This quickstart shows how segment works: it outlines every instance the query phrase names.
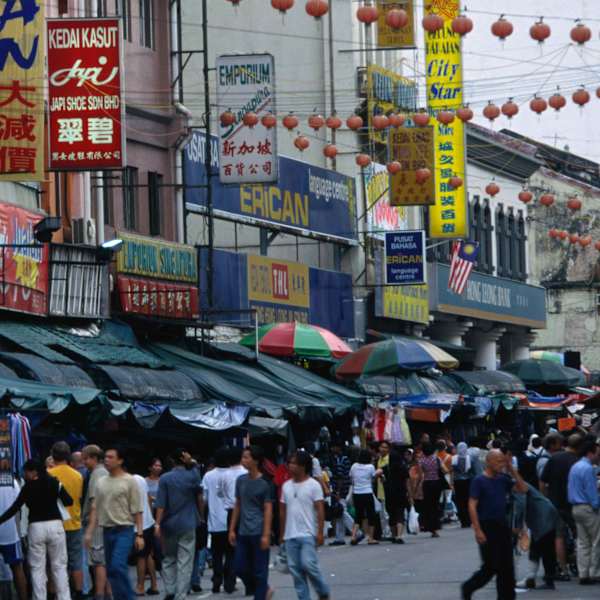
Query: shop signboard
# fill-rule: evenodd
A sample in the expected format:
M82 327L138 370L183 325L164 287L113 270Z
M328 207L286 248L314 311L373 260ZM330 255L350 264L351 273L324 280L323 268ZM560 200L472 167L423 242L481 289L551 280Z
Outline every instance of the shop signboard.
M422 229L417 231L407 231L389 232L385 234L384 255L384 280L386 286L421 285L427 283L427 275L425 255L426 247L425 233Z
M219 176L222 183L230 184L275 182L278 178L277 145L277 126L268 128L261 122L262 117L270 113L276 116L275 89L275 69L273 56L269 54L221 55L216 61L217 101L219 113L230 111L235 115L234 123L225 125L219 119L219 151L220 163ZM244 124L244 117L251 112L258 116L258 123L252 126Z
M46 3L41 0L29 0L17 3L4 1L0 6L0 43L2 50L0 57L0 181L45 181L44 162L44 14Z
M120 19L110 18L87 18L83 19L54 19L47 22L47 43L49 110L49 169L54 170L88 170L119 169L125 165L124 120L124 104L122 100L122 73Z
M190 246L125 234L117 234L124 243L117 255L117 285L122 310L127 313L178 319L197 319L199 314L199 300L197 254L196 249Z
M48 244L38 244L34 236L34 228L44 217L16 206L2 203L0 207L0 308L39 315L47 315L48 283Z
M415 21L414 0L377 0L377 6L379 14L377 25L377 44L379 48L396 49L410 49L415 48ZM404 10L408 18L408 22L405 26L398 28L394 28L389 25L386 20L387 14L392 10L398 10Z
M281 156L278 159L279 180L274 184L238 185L223 185L218 176L219 166L218 140L213 136L210 150L212 170L211 181L214 215L220 218L259 225L263 224L281 231L349 244L356 244L355 180L340 173ZM196 130L186 148L184 164L187 210L202 212L206 211L206 192L201 186L206 184L205 157L206 147L204 134Z
M390 160L399 162L402 168L399 172L390 176L391 206L416 206L433 205L436 200L436 185L437 181L435 167L434 127L403 127L391 130L389 141ZM424 181L419 181L420 169L429 169L431 175Z
M435 162L436 190L435 205L429 208L429 237L442 239L465 238L468 234L466 162L465 141L465 124L458 118L448 125L440 124L433 116L430 120L436 129L435 146ZM433 33L425 33L427 102L429 110L433 115L442 110L455 110L463 106L463 77L461 37L452 30L451 22L460 12L460 0L432 0L430 10L444 18L444 27ZM455 189L448 182L455 174L463 180L463 185Z

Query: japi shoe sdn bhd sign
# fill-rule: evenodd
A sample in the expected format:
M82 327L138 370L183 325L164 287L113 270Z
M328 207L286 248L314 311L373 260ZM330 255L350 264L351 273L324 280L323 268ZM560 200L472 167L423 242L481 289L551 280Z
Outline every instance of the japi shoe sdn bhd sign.
M120 169L125 163L124 125L122 94L122 56L120 20L115 18L93 18L89 19L62 19L48 20L47 31L49 109L49 169L54 170L77 170Z

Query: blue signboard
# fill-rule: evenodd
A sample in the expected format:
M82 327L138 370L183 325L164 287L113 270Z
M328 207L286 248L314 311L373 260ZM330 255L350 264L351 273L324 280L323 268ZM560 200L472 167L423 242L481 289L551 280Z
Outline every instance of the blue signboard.
M385 285L421 285L426 283L425 233L422 229L418 231L385 232Z
M227 219L268 225L288 232L314 236L354 245L357 241L355 208L356 204L355 182L354 178L279 155L279 181L273 184L237 185L224 185L219 180L218 137L213 136L210 150L212 167L211 188L215 216ZM188 210L203 212L206 207L206 191L201 186L206 184L205 159L206 146L204 133L195 130L184 154L184 167L185 199Z
M473 271L470 276L464 294L458 295L448 290L449 265L434 263L429 265L430 310L440 312L541 329L546 327L545 288L525 284L517 281L495 277Z

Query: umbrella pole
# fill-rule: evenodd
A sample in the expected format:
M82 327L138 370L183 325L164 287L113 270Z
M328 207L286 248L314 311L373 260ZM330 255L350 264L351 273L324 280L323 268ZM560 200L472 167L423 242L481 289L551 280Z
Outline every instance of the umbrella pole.
M255 350L256 358L258 361L259 353L258 330L258 313L256 309L254 314L255 320Z

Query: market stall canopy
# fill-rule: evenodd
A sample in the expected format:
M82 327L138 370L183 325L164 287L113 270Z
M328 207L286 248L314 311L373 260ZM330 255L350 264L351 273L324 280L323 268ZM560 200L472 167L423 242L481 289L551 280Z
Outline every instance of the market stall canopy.
M397 337L392 339L367 345L347 356L334 369L335 376L341 379L356 379L360 377L375 375L395 375L413 371L426 370L432 368L452 369L459 366L459 362L449 354L425 340L418 340L406 339Z
M521 379L528 388L545 387L563 388L567 389L576 386L585 384L584 375L580 372L553 361L543 360L527 359L525 360L515 361L502 366L501 370L514 374Z
M294 322L288 323L272 323L261 326L257 331L247 335L239 343L254 350L258 338L258 351L266 354L282 357L299 357L319 359L339 359L351 353L352 349L342 340L334 334L326 329L317 326Z
M454 381L459 385L461 393L476 396L485 396L490 394L523 392L527 391L525 385L521 379L512 373L501 371L456 371L446 375L445 377Z

